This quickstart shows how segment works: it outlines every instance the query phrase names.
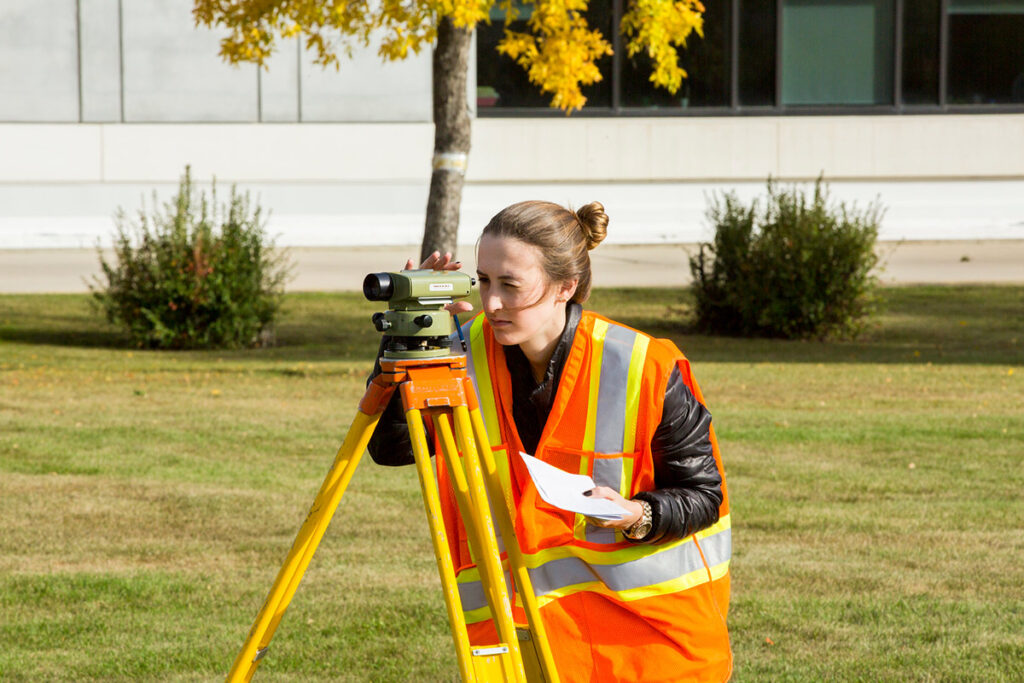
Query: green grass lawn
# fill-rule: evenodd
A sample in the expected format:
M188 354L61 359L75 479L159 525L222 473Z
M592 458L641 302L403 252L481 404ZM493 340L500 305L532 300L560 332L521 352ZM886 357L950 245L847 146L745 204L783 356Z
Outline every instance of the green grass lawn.
M858 341L825 343L713 338L686 333L687 299L668 289L596 291L590 306L616 319L675 340L691 359L715 419L726 464L734 521L733 599L730 620L738 681L1024 681L1024 287L914 287L883 290L889 304L877 323ZM86 296L0 296L0 681L70 680L215 680L226 674L345 433L378 345L369 317L376 308L356 294L290 294L273 349L226 352L152 352L131 349L90 310ZM258 680L453 680L457 671L413 469L379 469L367 459L355 477L257 676Z

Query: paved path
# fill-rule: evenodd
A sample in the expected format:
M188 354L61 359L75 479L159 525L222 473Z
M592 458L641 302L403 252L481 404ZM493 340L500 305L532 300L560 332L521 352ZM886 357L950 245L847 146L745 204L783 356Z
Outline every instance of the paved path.
M930 283L1024 283L1024 240L994 240L990 241L960 241L880 243L878 248L884 267L880 274L882 282L889 284ZM294 264L294 277L287 288L292 291L322 291L359 290L365 273L400 268L406 258L417 253L418 247L296 248L290 250ZM88 280L100 273L95 250L0 250L0 293L86 292ZM694 245L656 245L626 246L605 244L592 251L595 286L682 286L690 282L688 256L696 250ZM471 247L463 247L464 268L473 273L475 266Z

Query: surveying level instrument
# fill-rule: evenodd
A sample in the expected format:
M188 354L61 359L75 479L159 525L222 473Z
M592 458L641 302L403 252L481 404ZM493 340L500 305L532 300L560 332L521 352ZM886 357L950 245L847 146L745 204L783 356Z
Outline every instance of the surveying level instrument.
M226 680L233 682L251 680L323 536L383 412L396 388L401 395L462 682L555 682L559 680L525 563L515 538L511 512L512 501L505 498L464 354L451 354L451 337L456 328L444 306L469 295L474 279L453 271L414 270L367 275L363 294L372 301L389 301L388 311L373 315L374 328L387 334L379 360L382 372L368 385L351 426ZM451 485L476 561L500 642L486 645L470 645L440 505L439 491L428 445L428 428L448 471ZM528 626L515 626L494 524L503 536L509 570L527 617Z

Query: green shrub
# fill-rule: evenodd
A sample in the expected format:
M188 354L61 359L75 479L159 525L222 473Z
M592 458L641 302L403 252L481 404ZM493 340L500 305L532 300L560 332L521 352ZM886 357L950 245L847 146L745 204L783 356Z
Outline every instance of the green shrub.
M115 218L114 263L108 263L100 252L100 261L106 284L99 277L91 288L95 300L109 321L125 329L137 346L170 349L193 348L229 348L267 344L272 337L272 324L281 304L288 268L285 254L274 251L258 206L252 209L248 194L238 194L233 186L228 205L218 205L215 184L210 196L193 188L190 171L187 167L177 194L159 210L155 195L152 215L140 209L134 222L120 208Z
M766 200L744 205L732 191L713 196L707 214L715 229L714 241L700 245L698 253L690 259L698 327L715 334L796 338L852 337L859 333L873 308L876 279L871 272L878 262L874 249L883 209L877 200L865 209L829 201L827 185L819 177L810 200L798 186L782 188L769 179Z

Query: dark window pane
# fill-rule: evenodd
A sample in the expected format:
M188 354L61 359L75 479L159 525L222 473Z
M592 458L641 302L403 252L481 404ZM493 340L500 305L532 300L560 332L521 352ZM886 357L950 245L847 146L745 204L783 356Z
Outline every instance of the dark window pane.
M541 93L539 86L531 83L525 70L508 56L498 53L496 47L503 37L505 28L504 13L495 7L492 11L490 25L480 24L476 30L477 68L477 104L479 112L497 108L522 107L550 108L552 93ZM582 92L587 98L585 108L611 107L611 80L612 58L608 56L597 62L604 79L591 86L583 87ZM590 27L600 31L607 42L612 43L612 0L591 0L586 16ZM511 31L528 32L526 21L533 6L517 3L520 15L510 26Z
M783 0L782 58L782 101L787 105L883 104L892 102L893 18L892 0Z
M704 39L693 33L687 40L687 47L679 49L680 64L688 75L675 95L661 87L657 87L649 80L652 72L651 59L643 52L632 57L626 57L624 47L622 60L621 105L627 107L671 108L729 106L729 55L728 42L730 19L730 3L726 1L705 2Z
M939 84L939 60L940 4L939 0L910 0L904 3L903 32L902 97L905 104L937 104Z
M739 100L741 105L750 106L770 106L775 104L776 46L776 0L742 0L740 12L739 43Z
M949 59L947 79L948 99L953 104L991 104L1024 103L1024 2L974 0L970 2L952 3L949 19Z

